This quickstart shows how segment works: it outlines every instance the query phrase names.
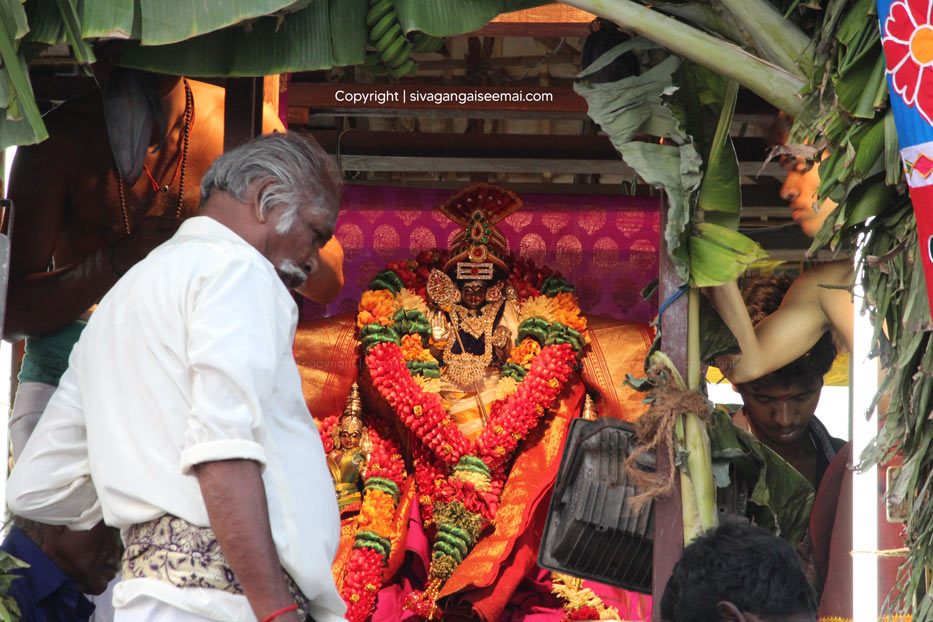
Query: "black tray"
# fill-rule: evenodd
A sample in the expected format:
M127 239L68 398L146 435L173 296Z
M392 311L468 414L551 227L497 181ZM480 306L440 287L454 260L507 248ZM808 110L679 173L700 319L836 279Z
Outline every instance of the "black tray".
M638 513L632 513L629 500L638 493L626 476L624 462L635 442L634 426L624 421L608 417L595 420L577 419L571 422L554 488L538 557L538 565L544 568L647 594L651 593L653 535L653 503L649 501ZM655 471L655 455L648 451L637 460L639 468Z

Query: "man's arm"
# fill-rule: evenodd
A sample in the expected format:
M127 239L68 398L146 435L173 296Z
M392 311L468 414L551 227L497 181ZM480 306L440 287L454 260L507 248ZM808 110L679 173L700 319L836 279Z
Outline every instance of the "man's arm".
M774 371L795 360L810 350L826 330L835 329L850 343L851 339L851 318L847 325L842 319L853 314L847 291L838 289L827 289L824 285L835 287L851 285L851 268L846 273L845 262L837 262L805 271L796 279L785 296L778 310L753 327L736 282L703 290L737 339L742 354L723 358L722 370L733 383L748 382Z
M258 463L251 460L223 460L203 463L194 466L211 525L226 559L236 576L256 616L260 620L272 613L295 603L289 592L270 529L265 490ZM300 622L297 613L293 611L277 617L275 622Z
M102 520L100 504L90 473L84 417L74 369L70 367L61 378L59 389L54 393L28 442L16 463L7 483L7 503L14 514L46 524L68 525L76 529L89 529Z

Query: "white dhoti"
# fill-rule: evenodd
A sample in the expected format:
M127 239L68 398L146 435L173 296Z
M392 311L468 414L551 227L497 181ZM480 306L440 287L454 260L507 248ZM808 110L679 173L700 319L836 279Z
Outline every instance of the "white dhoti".
M141 595L128 604L116 609L113 618L114 622L217 622L209 618L171 606L161 601Z

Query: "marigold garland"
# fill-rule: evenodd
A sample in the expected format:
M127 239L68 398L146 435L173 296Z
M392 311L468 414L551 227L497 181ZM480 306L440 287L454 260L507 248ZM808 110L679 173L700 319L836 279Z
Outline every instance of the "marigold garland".
M606 606L602 599L591 589L583 587L583 579L555 572L551 572L552 593L565 601L563 605L566 615L561 622L573 622L599 620L620 620L619 611L614 607Z
M399 490L406 476L400 445L383 422L370 420L367 424L371 448L363 480L364 484L362 505L357 520L357 530L352 551L346 565L342 596L348 607L346 618L351 622L363 622L370 617L375 606L377 594L382 585L382 576L391 548L390 539L394 532L394 518L399 499ZM340 414L324 419L321 426L321 436L328 454L333 448L332 431L339 424Z
M586 342L586 324L567 283L547 268L537 269L533 263L514 259L508 280L521 299L536 298L525 306L518 339L496 389L497 400L491 406L487 425L476 439L471 442L451 421L445 406L436 391L430 391L422 377L438 373L437 361L424 347L424 300L427 275L446 256L439 251L420 254L417 261L389 263L388 270L378 274L361 301L358 319L365 352L365 361L374 385L406 427L421 441L412 446L416 484L425 525L436 527L428 585L424 593L415 593L405 605L418 614L431 619L439 614L434 602L442 585L472 549L486 525L494 518L507 474L506 467L518 445L538 423L564 387ZM384 322L390 308L394 321ZM411 296L417 292L421 305Z

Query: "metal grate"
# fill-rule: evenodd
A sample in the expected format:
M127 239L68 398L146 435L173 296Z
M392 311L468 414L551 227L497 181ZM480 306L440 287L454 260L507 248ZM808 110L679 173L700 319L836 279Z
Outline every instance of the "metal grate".
M653 534L653 514L651 501L638 512L631 512L630 499L638 493L626 476L624 462L634 442L634 427L621 420L606 417L594 421L578 419L571 423L550 506L538 559L541 567L644 593L651 593ZM655 467L653 454L644 454L638 463L639 467L652 472Z

